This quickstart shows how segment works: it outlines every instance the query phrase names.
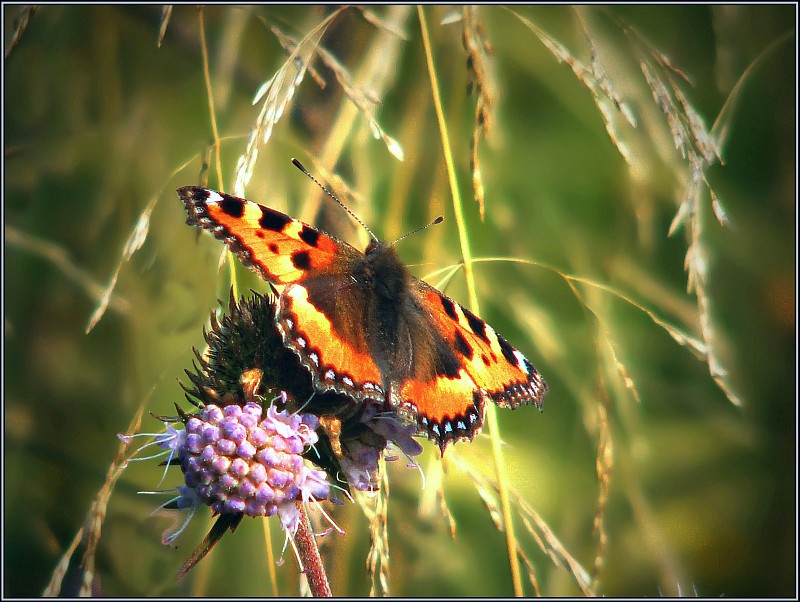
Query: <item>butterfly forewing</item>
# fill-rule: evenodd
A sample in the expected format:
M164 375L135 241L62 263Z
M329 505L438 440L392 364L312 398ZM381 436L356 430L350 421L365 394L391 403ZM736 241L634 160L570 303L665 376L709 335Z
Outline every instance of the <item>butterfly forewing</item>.
M520 405L532 403L541 408L543 397L547 390L547 386L539 373L521 352L512 346L488 324L460 305L422 281L417 281L424 303L436 324L436 329L445 335L460 362L479 388L483 389L493 401L502 407L514 408Z
M348 249L357 253L351 246L282 213L244 199L202 188L189 186L179 189L178 193L186 208L189 225L199 225L227 244L245 266L253 270L264 280L278 284L301 282L321 270L334 268L335 261Z
M419 428L438 443L442 449L450 442L461 439L472 439L483 423L485 401L490 399L502 407L513 408L525 403L533 403L540 407L546 387L540 375L525 357L478 317L422 281L413 278L411 287L418 300L418 304L430 321L428 332L436 334L434 344L426 344L427 350L417 354L414 368L401 387L401 406L416 415ZM424 356L431 354L435 357L428 359Z

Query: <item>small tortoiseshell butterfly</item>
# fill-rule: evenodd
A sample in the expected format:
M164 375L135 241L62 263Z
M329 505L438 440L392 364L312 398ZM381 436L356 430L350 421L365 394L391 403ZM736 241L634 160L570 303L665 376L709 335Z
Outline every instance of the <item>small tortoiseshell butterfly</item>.
M245 265L270 284L286 285L278 295L274 319L285 346L296 354L309 373L318 392L335 391L357 402L390 403L400 414L417 423L419 432L436 441L442 452L449 442L472 439L483 423L486 399L506 409L533 402L540 410L547 387L541 375L525 357L481 319L420 279L413 277L397 256L394 247L373 238L363 253L352 246L284 214L250 201L200 187L186 186L177 191L187 210L187 224L201 226L226 244Z

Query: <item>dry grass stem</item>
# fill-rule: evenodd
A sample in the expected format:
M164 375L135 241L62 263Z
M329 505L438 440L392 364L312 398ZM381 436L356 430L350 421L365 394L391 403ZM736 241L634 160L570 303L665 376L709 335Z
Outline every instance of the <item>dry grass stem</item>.
M140 215L134 227L123 246L120 259L116 265L108 284L97 297L98 302L89 319L85 331L87 335L97 325L104 315L111 302L112 297L123 263L129 261L133 254L140 249L145 242L148 234L151 215L163 193L163 186L149 201L147 205ZM174 176L196 160L196 156L181 165L171 173L170 178Z
M271 31L285 51L290 55L294 54L297 50L298 46L298 42L296 38L285 33L275 24L269 27ZM312 63L308 63L306 67L309 74L321 90L327 88L327 83L323 76L318 72ZM320 51L321 46L316 50Z
M524 552L519 548L518 553L526 568L527 574L535 595L537 597L542 597L542 593L537 579L535 566Z
M632 128L636 128L636 120L629 106L617 94L600 60L593 39L586 28L580 10L575 10L590 49L591 61L589 67L571 53L567 48L528 19L509 7L508 11L533 32L558 61L566 63L572 70L576 77L590 92L602 116L608 135L630 167L634 165L629 147L622 139L618 123L619 116Z
M485 219L485 189L480 164L478 148L480 137L488 137L490 131L497 93L492 61L488 60L492 49L485 37L482 24L478 19L476 6L472 5L463 8L463 41L468 57L467 65L473 79L470 83L470 88L474 87L477 96L470 148L471 156L470 167L472 175L473 193L475 200L479 207L481 220Z
M125 457L129 444L121 442L116 456L108 468L104 482L91 504L83 525L76 534L72 542L60 560L48 584L43 593L44 597L58 597L61 593L64 578L72 556L81 542L85 547L80 563L81 575L80 597L93 597L95 593L95 563L97 547L100 541L102 528L108 505L116 483L122 474L129 460L135 457L141 449L134 450L129 456ZM145 405L150 395L144 397L129 424L126 432L132 433L137 432L140 427Z
M374 138L383 140L391 154L400 161L404 161L404 151L396 139L388 135L380 125L375 116L375 107L380 101L380 96L377 91L362 88L356 85L348 70L329 52L323 48L319 48L319 57L334 73L342 89L347 96L359 110L366 119Z
M756 69L765 63L768 58L779 48L796 37L796 32L794 28L790 28L786 33L768 45L747 67L740 76L731 90L711 129L711 132L721 151L724 149L729 136L735 108L741 96L742 91Z
M420 495L418 516L434 521L443 515L447 524L451 538L456 539L457 525L447 502L444 486L444 476L448 458L431 458L424 472L425 476L425 486Z
M363 59L353 79L361 88L371 90L379 99L391 88L397 74L396 67L403 47L401 38L389 32L396 30L404 30L413 9L410 5L392 5L387 8L384 20L388 27L377 30L363 52ZM360 113L354 103L343 103L335 120L331 126L318 154L320 165L335 166L357 129L356 124ZM323 196L322 191L315 191L305 200L299 219L309 222L316 214Z
M652 48L648 41L629 25L619 22L639 57L639 64L655 103L665 116L676 149L685 162L677 174L681 188L679 205L668 232L671 236L681 227L685 227L688 243L684 266L687 273L687 291L695 293L702 341L702 351L712 378L733 404L741 406L742 400L735 391L719 354L721 334L712 317L712 302L708 291L709 267L712 255L703 236L703 191L708 189L714 215L721 225L727 224L721 204L708 183L705 175L710 166L721 163L721 141L706 126L702 118L686 97L675 78L685 83L690 80L683 72L674 66L666 55Z
M472 257L455 168L447 122L445 118L427 23L423 7L418 6L418 13L434 105L436 112L439 130L448 177L456 222L459 234L460 247L463 260L470 307L473 312L480 316L479 304L475 286L472 262ZM520 596L523 592L517 552L516 538L513 526L510 503L506 486L505 468L500 445L500 435L496 415L496 410L494 404L489 404L485 411L487 425L490 431L495 468L499 485L500 503L502 508L509 559L515 595Z
M68 279L80 287L88 297L97 303L102 303L123 314L129 313L131 309L130 302L119 294L112 295L85 270L74 263L65 249L48 241L40 239L18 230L12 226L6 225L4 231L6 244L24 250L49 262Z
M162 5L162 9L159 26L159 32L156 46L160 48L164 38L172 16L173 8L172 4Z
M5 52L4 58L7 60L14 47L18 44L25 32L33 15L35 14L38 9L38 5L25 5L20 10L19 14L14 18L13 31Z
M319 43L325 31L332 21L345 9L341 7L327 17L309 32L297 45L293 52L276 73L259 88L254 97L253 104L257 103L263 99L263 104L255 123L250 132L246 150L237 163L233 194L243 197L245 188L252 177L260 145L266 145L277 122L281 119L293 98L318 48Z
M382 459L379 463L379 491L372 493L357 493L354 497L365 516L369 521L370 547L366 562L367 573L370 583L370 597L375 597L378 591L382 597L390 596L389 569L388 510L389 496L389 481L385 463Z
M217 123L213 89L211 79L207 46L205 33L204 12L204 7L200 6L197 10L198 20L198 27L200 36L202 61L204 80L206 91L212 135L218 186L220 190L225 190L224 182L221 163L221 155L220 138Z
M536 533L536 540L541 543L543 550L557 566L566 568L583 595L593 597L596 593L591 586L591 576L583 567L569 552L538 513L521 497L515 491L515 497L517 501L520 513L523 519L523 523L530 534Z
M623 301L647 315L654 323L665 331L680 345L687 348L698 358L706 360L708 353L706 343L701 339L688 334L684 329L680 328L660 317L656 311L637 301L630 296L609 285L587 278L570 274L541 262L511 257L484 257L474 259L474 263L502 261L540 267L552 272L564 279L570 286L574 283L579 283L605 292ZM577 288L571 287L581 305L591 311L591 304L579 293ZM624 364L620 373L627 376ZM596 316L595 312L591 312Z
M587 596L593 596L594 592L591 586L591 576L567 550L547 524L519 493L512 487L507 484L507 489L513 500L513 506L519 514L525 529L543 552L550 556L556 566L561 566L565 567L583 594ZM456 467L470 478L476 490L488 506L494 522L498 530L502 530L501 513L492 511L496 506L496 501L499 490L497 481L481 473L471 464L455 453L450 458Z
M600 590L600 576L604 563L608 540L605 522L605 518L610 494L611 476L614 462L613 443L608 416L607 404L608 400L601 388L597 394L597 407L599 432L598 436L599 440L596 461L596 469L599 486L599 490L596 511L593 523L593 528L597 543L597 547L593 564L592 577L592 588L595 592Z
M355 7L366 21L403 41L408 41L409 38L405 31L396 23L378 16L374 11L364 6Z
M366 200L363 194L349 185L349 183L337 173L327 169L317 157L310 155L314 171L320 181L327 184L330 190L348 207L362 206L366 206Z
M404 158L404 152L398 141L387 134L377 121L375 114L375 106L381 103L380 95L377 91L357 85L347 68L343 65L327 50L320 45L317 50L319 56L322 61L334 74L344 93L365 117L375 139L382 139L390 152L401 162ZM283 47L292 53L297 45L296 41L273 26L273 31ZM326 84L323 78L309 65L309 71L323 89ZM383 29L393 35L398 34L384 23ZM398 36L403 40L403 36Z

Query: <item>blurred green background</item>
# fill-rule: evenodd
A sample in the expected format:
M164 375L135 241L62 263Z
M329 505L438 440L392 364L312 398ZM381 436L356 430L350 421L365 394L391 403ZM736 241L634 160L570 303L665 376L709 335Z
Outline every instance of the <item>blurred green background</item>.
M796 69L795 6L501 7L428 7L424 8L473 256L518 259L474 265L481 315L533 361L550 385L543 415L532 408L498 412L517 540L524 555L522 586L525 595L581 595L575 578L546 554L519 499L526 501L585 572L589 590L604 595L796 596ZM255 93L287 60L273 27L299 41L333 12L316 6L207 7L203 14L224 181L217 181L198 10L176 5L159 48L161 6L42 6L32 16L21 6L4 5L4 546L5 596L40 596L95 500L137 408L168 415L183 397L177 382L202 340L202 327L230 287L229 269L216 270L222 245L189 229L174 190L208 175L210 186L233 191L235 169L264 101L251 105ZM463 270L444 284L436 271L459 264L461 253L416 7L345 9L331 20L320 43L339 62L339 76L405 153L401 163L371 129L325 61L303 80L259 156L245 194L361 245L365 238L288 160L295 156L336 190L379 236L392 240L443 213L446 222L400 243L400 253L416 273L466 305ZM424 443L425 491L416 471L389 466L389 591L394 595L506 596L515 594L504 535L496 527L469 471L493 477L492 451L486 435L457 445L440 461L432 443ZM209 528L208 515L196 518L173 549L159 544L168 520L147 516L164 499L135 493L159 488L155 461L128 467L106 504L91 577L104 596L272 595L261 521L245 520L180 584L173 575ZM369 522L356 505L331 510L348 535L325 537L323 551L336 595L368 595ZM489 137L479 136L478 155L485 193L485 220L472 200L471 141L479 91L490 108ZM299 578L291 550L276 572L281 595L297 594ZM120 265L109 309L88 335L87 324ZM722 160L695 161L696 195L691 195L691 158L716 139ZM123 261L123 249L139 223L142 248ZM437 496L437 477L456 526L454 539ZM267 288L240 268L241 290ZM687 292L686 255L702 286ZM680 206L690 210L673 234L667 235ZM675 150L675 133L683 131L689 154ZM145 414L141 431L158 431L161 424ZM179 475L169 474L161 488L176 486ZM284 540L272 525L276 555Z

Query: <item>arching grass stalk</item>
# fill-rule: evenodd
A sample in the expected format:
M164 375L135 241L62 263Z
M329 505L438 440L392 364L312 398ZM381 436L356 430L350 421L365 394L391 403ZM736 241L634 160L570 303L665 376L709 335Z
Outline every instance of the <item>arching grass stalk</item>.
M459 190L448 132L439 91L427 25L423 8L418 6L418 12L434 104L438 121L450 186L464 267L470 307L473 312L480 315L479 304L475 288L471 254ZM493 404L486 404L486 421L489 427L493 454L507 542L512 579L515 595L520 598L523 594L516 539L512 522L511 510L500 443L499 429Z
M204 80L206 88L209 108L210 121L212 132L217 178L219 189L224 191L225 189L221 164L221 150L219 133L217 125L213 94L213 89L211 83L207 46L205 34L204 19L204 10L202 6L198 8L198 17ZM228 252L227 257L233 293L238 299L239 293L239 289L236 276L235 261L232 253Z

